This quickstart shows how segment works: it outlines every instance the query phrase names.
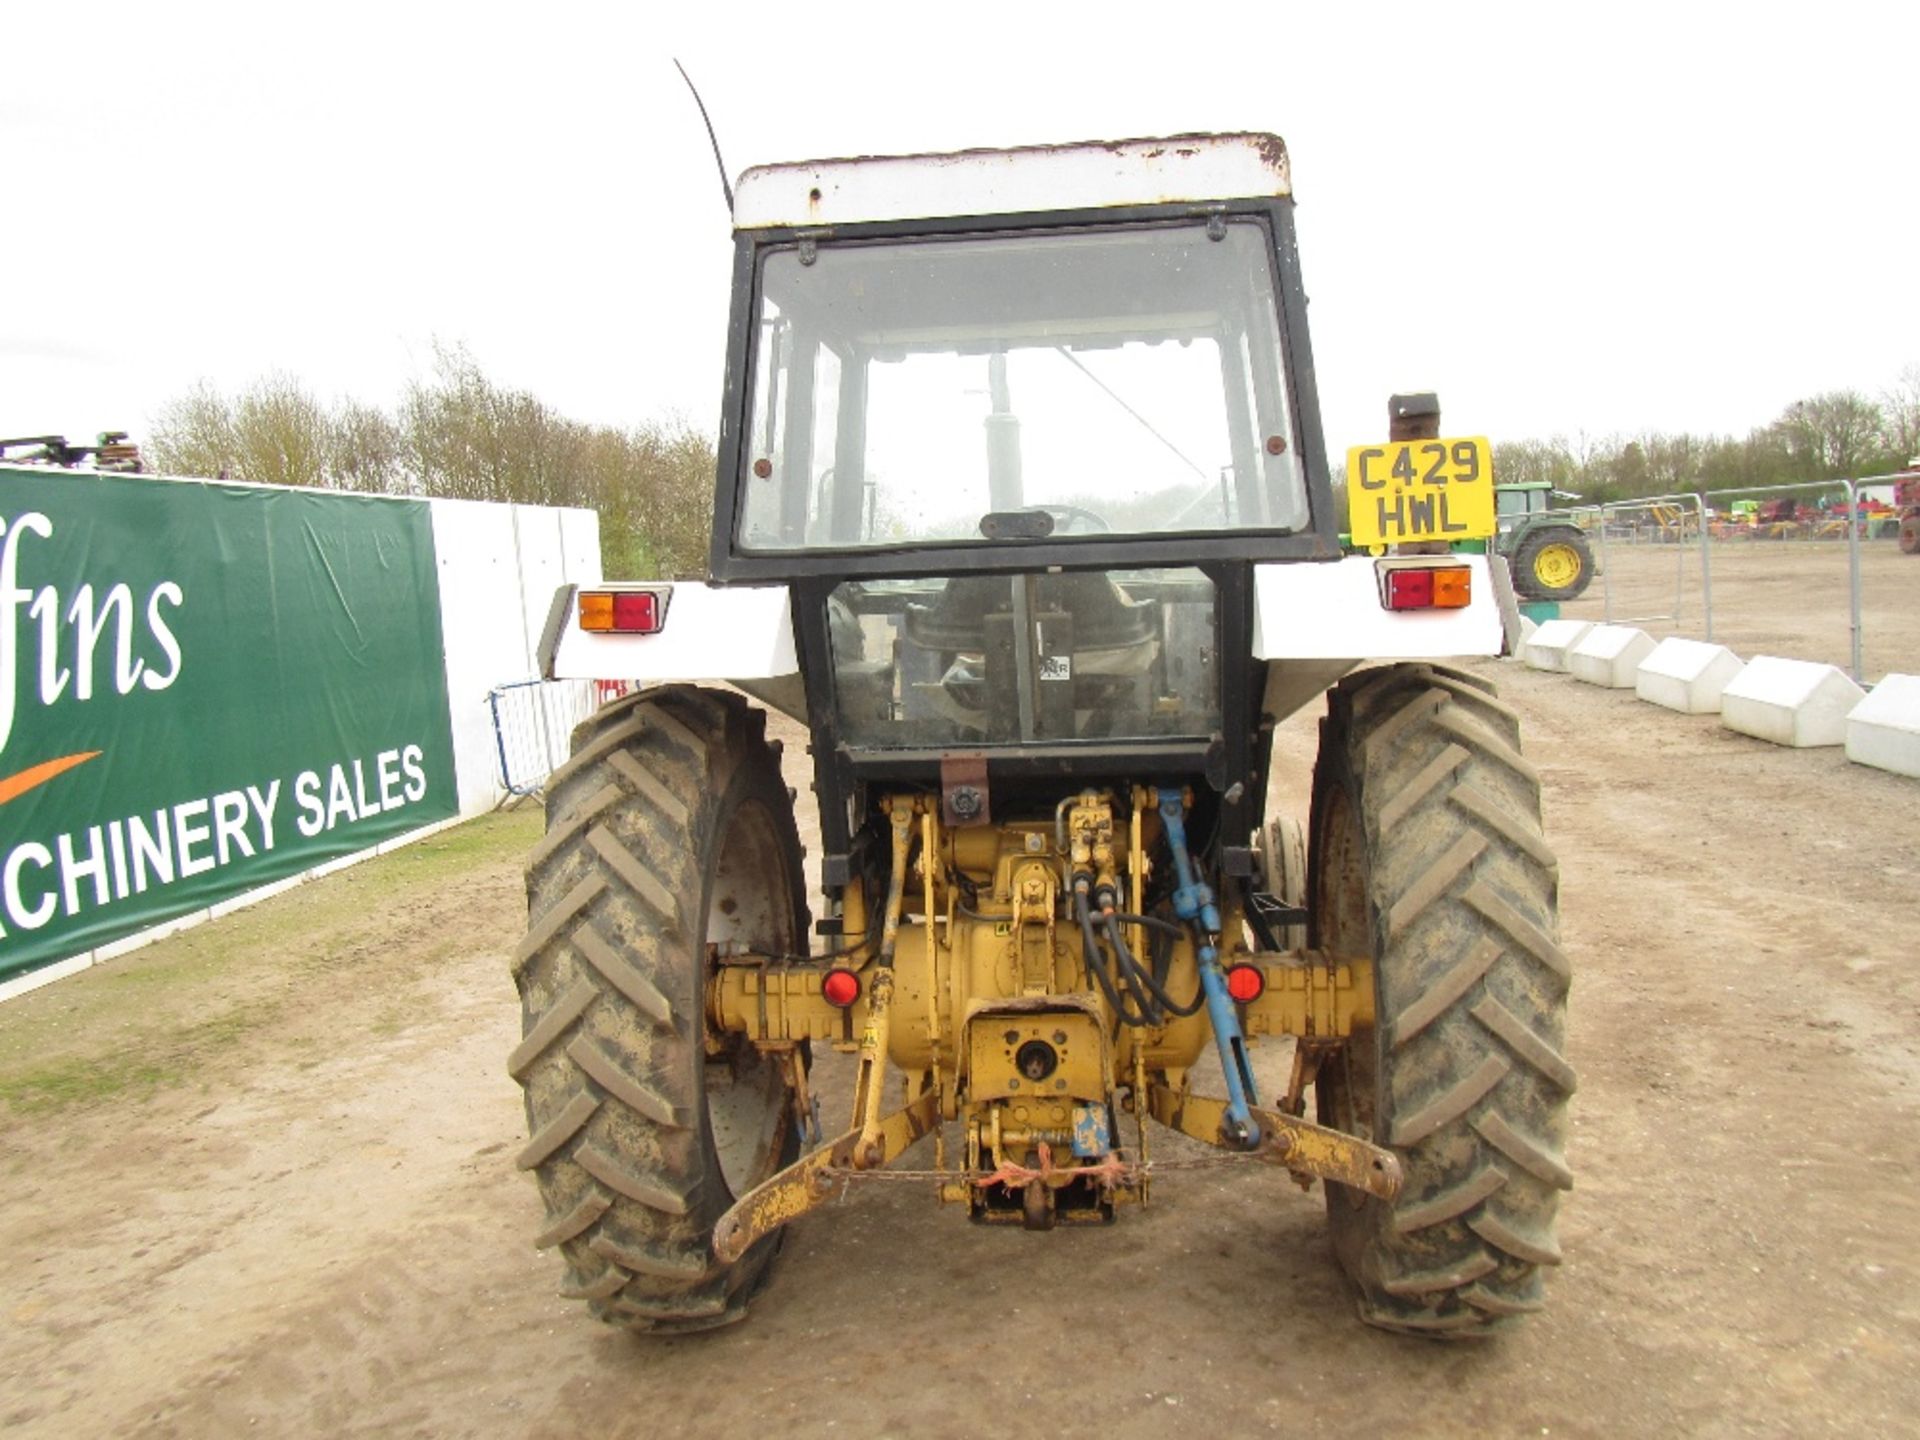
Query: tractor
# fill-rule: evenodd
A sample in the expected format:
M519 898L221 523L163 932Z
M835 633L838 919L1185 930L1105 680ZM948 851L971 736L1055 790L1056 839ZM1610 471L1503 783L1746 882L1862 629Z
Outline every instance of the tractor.
M1596 570L1593 554L1585 533L1563 517L1552 517L1553 489L1549 481L1500 484L1495 488L1499 528L1495 549L1509 560L1515 590L1526 598L1538 601L1571 601L1586 592Z
M1500 559L1447 552L1446 540L1494 530L1487 443L1420 437L1371 447L1381 554L1343 555L1321 432L1285 149L1273 135L1236 134L773 165L747 170L733 192L734 276L709 578L562 587L540 643L547 678L629 679L635 690L584 721L545 789L546 833L527 863L528 930L511 958L524 1026L507 1068L524 1090L530 1170L544 1207L535 1243L562 1257L566 1293L612 1324L669 1334L737 1322L764 1291L787 1225L916 1149L929 1191L978 1223L1032 1230L1115 1223L1181 1174L1161 1127L1323 1188L1332 1244L1366 1322L1417 1334L1478 1337L1541 1307L1567 1168L1566 953L1557 937L1557 873L1515 715L1481 674L1443 661L1505 652L1520 623ZM1274 726L1325 697L1308 823L1268 812ZM811 896L770 710L805 728L818 813L819 893ZM818 1066L834 1055L853 1096L844 1120L822 1119ZM1260 1086L1249 1053L1258 1041L1292 1045L1286 1085Z

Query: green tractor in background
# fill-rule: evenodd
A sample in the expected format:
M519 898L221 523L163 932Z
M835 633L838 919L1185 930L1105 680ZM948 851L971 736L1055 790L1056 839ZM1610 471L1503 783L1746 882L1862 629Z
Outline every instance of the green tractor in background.
M1514 587L1520 598L1536 601L1571 601L1585 593L1597 569L1586 535L1563 516L1553 512L1553 488L1549 481L1496 483L1495 496L1498 532L1490 541L1458 541L1454 549L1484 551L1489 547L1508 559Z

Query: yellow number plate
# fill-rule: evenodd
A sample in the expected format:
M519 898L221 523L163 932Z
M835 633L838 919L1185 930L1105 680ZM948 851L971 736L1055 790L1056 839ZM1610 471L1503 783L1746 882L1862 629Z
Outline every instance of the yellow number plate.
M1350 533L1355 546L1377 546L1410 541L1477 539L1494 535L1496 526L1491 447L1487 438L1414 440L1351 448L1347 456L1347 487Z

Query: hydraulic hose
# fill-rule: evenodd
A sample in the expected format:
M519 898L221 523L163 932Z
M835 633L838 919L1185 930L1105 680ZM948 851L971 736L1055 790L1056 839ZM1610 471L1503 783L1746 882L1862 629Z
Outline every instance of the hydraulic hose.
M1156 1024L1163 1023L1168 1015L1184 1018L1197 1014L1206 1004L1204 984L1198 984L1193 999L1185 1004L1175 1001L1165 987L1162 977L1142 966L1127 946L1118 924L1127 917L1111 912L1104 917L1108 935L1118 957L1123 975L1135 979L1150 992L1156 1004Z
M1095 927L1085 883L1075 883L1074 913L1082 934L1084 959L1088 970L1123 1023L1135 1027L1160 1027L1171 1017L1185 1018L1198 1013L1207 1001L1203 983L1191 1001L1184 1004L1174 999L1165 987L1164 974L1157 974L1135 958L1119 928L1120 921L1144 922L1160 936L1178 936L1184 934L1179 927L1154 917L1130 917L1121 912L1103 910L1100 918L1122 982L1117 986L1107 972L1107 959Z
M1189 932L1179 924L1156 916L1140 915L1117 911L1112 911L1112 918L1122 923L1133 924L1160 932L1175 939L1185 938Z
M1075 914L1083 935L1083 954L1086 967L1124 1024L1140 1026L1150 1023L1145 1008L1129 1011L1125 999L1106 972L1106 963L1093 929L1085 883L1076 883L1074 894Z

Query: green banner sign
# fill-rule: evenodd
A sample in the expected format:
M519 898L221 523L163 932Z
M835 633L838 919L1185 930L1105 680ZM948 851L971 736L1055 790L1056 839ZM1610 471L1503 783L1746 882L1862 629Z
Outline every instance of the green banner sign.
M425 502L0 466L0 981L457 813L434 549Z

